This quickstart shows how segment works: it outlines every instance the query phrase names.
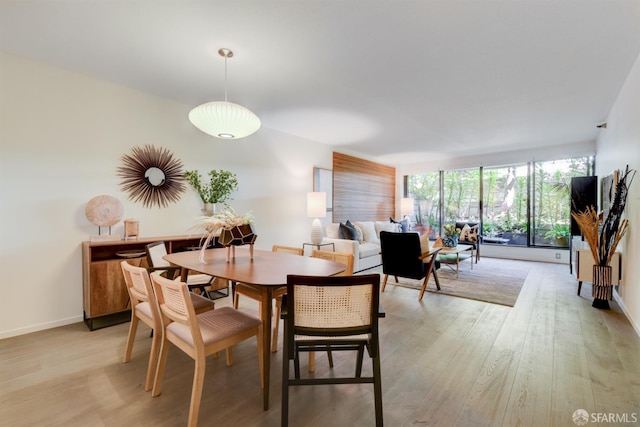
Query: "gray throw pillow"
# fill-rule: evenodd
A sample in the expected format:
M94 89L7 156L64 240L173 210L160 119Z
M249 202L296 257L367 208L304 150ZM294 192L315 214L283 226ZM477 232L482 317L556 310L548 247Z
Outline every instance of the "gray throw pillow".
M339 226L339 235L341 239L352 240L357 240L357 233L354 225L353 225L348 219L346 223L340 223Z

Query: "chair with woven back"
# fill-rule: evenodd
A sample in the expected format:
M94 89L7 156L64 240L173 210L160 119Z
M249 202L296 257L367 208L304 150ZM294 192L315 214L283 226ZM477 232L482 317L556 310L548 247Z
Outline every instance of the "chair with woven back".
M158 271L165 277L176 280L181 280L180 275L181 268L171 264L163 258L167 253L165 242L159 241L148 244L145 248L147 256L147 260L150 272ZM190 290L199 290L200 294L208 298L213 299L209 292L213 290L228 289L228 281L224 279L216 278L209 275L199 274L188 274L187 279L187 284Z
M350 253L329 251L316 249L312 251L311 257L319 258L341 263L345 265L346 269L342 272L335 275L336 276L353 276L354 255ZM308 368L309 372L315 372L315 352L308 352ZM331 349L327 348L327 355L330 369L334 367ZM279 316L279 309L278 314Z
M126 344L123 362L127 364L130 360L138 326L140 320L152 329L152 342L144 389L148 391L152 389L160 347L160 342L162 335L162 328L159 308L147 269L129 264L127 261L122 261L121 266L130 299L131 311L131 321ZM196 313L202 313L214 309L214 302L204 297L190 293L192 304Z
M279 329L279 308L281 304L282 296L286 291L286 286L277 288L273 292L273 297L276 301L276 310L274 311L273 322L273 331L271 343L271 351L276 353L277 349ZM234 308L238 309L239 303L239 297L242 295L250 298L256 301L261 301L262 295L260 291L251 286L240 283L235 284L234 299ZM280 245L272 245L272 251L276 252L286 253L294 255L302 256L304 252L302 248Z
M282 394L281 426L288 426L289 386L340 384L357 384L366 383L373 384L375 408L375 426L383 426L380 350L378 328L378 318L385 316L379 305L379 295L380 277L378 273L366 275L321 277L289 275L287 279L287 293L284 298L282 312L284 323L283 343ZM314 352L319 347L329 347L334 351L357 351L355 371L353 376L334 375L320 378L307 375L302 379L299 364L300 352ZM372 361L372 375L362 376L363 358L366 350ZM291 364L292 360L294 375L291 379ZM370 424L366 418L362 421ZM296 425L303 423L299 419Z
M404 233L381 231L380 236L382 262L383 272L384 276L381 291L384 292L389 274L394 276L397 284L399 277L408 278L418 280L423 280L418 300L422 300L430 276L433 275L438 290L440 290L440 285L436 270L440 267L440 263L436 258L436 254L443 248L430 248L427 236L421 236L417 233Z
M152 396L157 396L161 393L170 342L195 360L195 367L187 426L195 427L197 423L204 381L207 356L214 355L222 350L226 350L228 367L233 364L232 346L252 337L256 336L261 388L264 387L264 376L262 360L262 323L259 319L229 307L221 308L197 315L191 302L187 285L183 282L168 279L155 272L150 275L153 287L158 299L163 329L161 348L152 392Z

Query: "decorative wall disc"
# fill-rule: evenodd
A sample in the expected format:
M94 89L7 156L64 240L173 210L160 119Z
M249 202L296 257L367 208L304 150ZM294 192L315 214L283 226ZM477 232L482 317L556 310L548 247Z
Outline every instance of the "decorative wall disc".
M182 194L186 189L185 181L183 177L182 164L180 160L174 159L173 155L169 150L162 148L157 148L151 145L146 145L142 147L134 147L130 155L122 156L123 165L118 168L118 175L123 179L120 185L124 191L129 193L128 199L137 202L142 202L143 206L151 208L155 205L159 207L167 207L169 203L177 202Z
M90 199L85 208L85 213L88 220L93 224L99 227L104 226L111 226L119 222L123 216L123 205L117 198L107 195L101 195Z

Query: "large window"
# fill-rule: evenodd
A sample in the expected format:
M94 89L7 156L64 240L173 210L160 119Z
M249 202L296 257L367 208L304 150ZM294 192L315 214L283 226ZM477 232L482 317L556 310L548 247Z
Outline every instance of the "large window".
M491 244L527 246L568 247L570 216L570 178L589 175L593 170L593 157L579 158L471 169L444 171L406 176L406 194L415 199L416 220L418 230L423 224L430 225L430 237L434 238L442 232L442 225L459 221L482 222L483 243Z
M527 183L528 169L527 164L483 169L483 233L485 243L493 243L519 245L527 245L528 221L528 196Z
M428 233L431 238L436 238L440 229L440 217L439 213L440 207L440 172L415 175L411 175L407 177L407 191L414 200L415 224L415 228L420 231Z
M536 162L532 173L534 201L531 214L532 222L531 236L533 245L557 246L564 247L568 246L568 241L570 233L570 185L572 177L584 176L588 174L590 164L587 158L578 158L543 162Z
M444 201L443 205L444 221L445 224L463 221L480 222L479 198L480 170L478 169L471 170L463 170L445 171L443 175L443 197Z

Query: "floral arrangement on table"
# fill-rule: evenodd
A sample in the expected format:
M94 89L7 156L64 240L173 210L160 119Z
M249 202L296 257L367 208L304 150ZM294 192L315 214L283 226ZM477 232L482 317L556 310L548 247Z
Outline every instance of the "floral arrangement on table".
M458 245L459 237L462 229L456 227L455 224L447 224L443 225L444 233L442 240L443 246L448 247L455 247Z
M204 231L204 237L205 240L200 253L200 262L204 263L204 257L206 249L217 236L219 243L227 248L247 244L251 244L251 257L253 257L253 244L257 237L253 228L254 216L249 212L241 215L231 208L228 208L223 211L214 215L200 217L200 221L194 228ZM229 259L229 251L228 253L227 260ZM235 256L235 248L233 253Z
M628 229L628 220L622 217L626 204L629 187L635 175L635 171L627 165L625 170L615 185L615 192L606 218L602 218L592 205L582 212L572 213L585 239L589 245L595 262L593 274L594 274L592 293L594 298L593 307L609 309L608 300L612 299L612 280L610 263L618 244Z

